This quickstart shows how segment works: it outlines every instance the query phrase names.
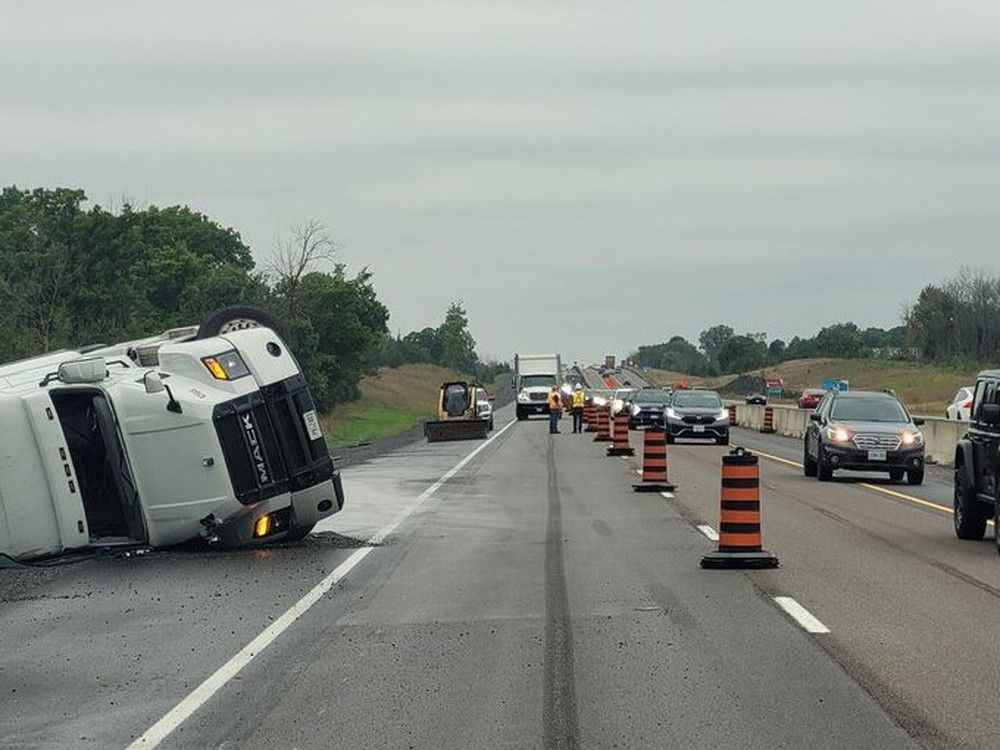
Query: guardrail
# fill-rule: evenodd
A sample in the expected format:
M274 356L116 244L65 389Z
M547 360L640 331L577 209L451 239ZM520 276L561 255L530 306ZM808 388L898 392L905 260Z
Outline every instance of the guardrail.
M969 423L964 421L950 420L938 417L924 417L925 423L920 429L924 436L927 462L948 466L952 465L957 442L965 435ZM811 410L785 405L772 405L774 430L777 434L797 438L804 437ZM737 425L758 431L764 423L764 406L746 404L741 402L727 401L728 406L736 405Z

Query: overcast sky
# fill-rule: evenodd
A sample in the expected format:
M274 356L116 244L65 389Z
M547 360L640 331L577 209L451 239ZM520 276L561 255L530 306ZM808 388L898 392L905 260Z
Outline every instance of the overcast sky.
M371 266L395 333L438 323L449 300L464 299L481 353L507 359L515 351L561 351L566 359L589 360L678 333L692 338L714 322L785 338L849 318L863 325L894 325L922 285L954 273L962 263L1000 267L1000 2L742 0L510 2L214 2L5 2L0 10L0 184L80 187L97 203L186 204L238 230L261 260L286 228L314 217L331 226L352 269Z

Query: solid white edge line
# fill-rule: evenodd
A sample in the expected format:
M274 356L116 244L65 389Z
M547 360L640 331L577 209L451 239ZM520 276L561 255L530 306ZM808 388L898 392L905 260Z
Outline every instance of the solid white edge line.
M666 491L659 492L661 493L659 494L665 499L672 499L675 497L674 493Z
M719 540L718 534L713 528L713 527L707 524L701 524L696 526L699 531L711 541L716 542Z
M830 633L830 630L792 597L784 596L775 596L774 601L804 629L809 633L820 634Z
M512 420L466 456L434 483L425 490L391 522L377 532L369 541L370 546L360 548L353 553L255 638L185 697L169 712L129 745L128 750L155 748L203 705L338 583L371 552L374 546L386 538L421 504L464 467L493 441L518 421Z

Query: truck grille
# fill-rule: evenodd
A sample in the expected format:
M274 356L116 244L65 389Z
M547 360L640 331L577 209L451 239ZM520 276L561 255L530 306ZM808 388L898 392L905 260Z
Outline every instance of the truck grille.
M529 400L542 402L547 400L547 394L544 393L534 392L529 394Z
M890 450L895 450L899 448L901 441L898 435L877 433L860 433L855 435L853 441L856 447L863 450L881 449Z
M301 415L316 408L303 376L298 375L245 396L216 406L212 415L237 500L249 505L285 492L300 490L331 478L333 474L333 463L324 439L310 440Z
M714 416L706 415L690 415L681 417L683 422L689 424L710 424L714 422L716 418Z

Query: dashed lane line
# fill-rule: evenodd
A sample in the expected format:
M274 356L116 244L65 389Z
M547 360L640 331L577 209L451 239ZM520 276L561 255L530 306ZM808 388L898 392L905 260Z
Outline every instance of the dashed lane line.
M793 598L786 596L774 596L775 603L798 623L807 632L815 634L824 634L831 633L829 629L806 609Z

